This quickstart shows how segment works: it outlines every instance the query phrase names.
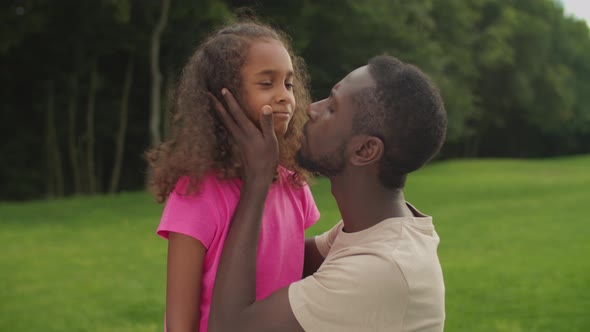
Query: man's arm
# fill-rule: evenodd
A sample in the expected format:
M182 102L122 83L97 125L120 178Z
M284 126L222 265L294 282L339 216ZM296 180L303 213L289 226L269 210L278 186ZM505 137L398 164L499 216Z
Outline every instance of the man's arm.
M288 287L282 288L261 301L256 301L256 261L257 247L264 204L278 164L278 143L274 132L272 114L263 114L261 118L262 133L244 114L229 91L225 90L223 94L228 106L228 112L215 97L211 96L212 101L228 129L232 134L240 149L244 170L240 199L236 208L221 256L213 293L209 325L210 331L303 331L291 309L288 297Z

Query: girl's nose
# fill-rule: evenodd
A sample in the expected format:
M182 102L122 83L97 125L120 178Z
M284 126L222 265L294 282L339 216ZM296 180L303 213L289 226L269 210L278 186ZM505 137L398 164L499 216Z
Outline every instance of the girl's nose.
M283 87L278 90L276 96L277 103L285 103L289 101L293 101L294 99L291 94L290 91Z

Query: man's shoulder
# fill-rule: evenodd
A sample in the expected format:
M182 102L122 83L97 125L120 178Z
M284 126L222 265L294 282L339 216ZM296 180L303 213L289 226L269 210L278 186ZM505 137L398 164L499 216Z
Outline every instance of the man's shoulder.
M335 256L327 259L313 275L290 285L289 290L289 300L293 311L299 322L306 330L329 331L335 330L342 331L366 331L367 325L392 328L399 328L409 302L409 288L402 272L393 261L386 259L380 255L375 255L366 251L353 254Z
M413 264L407 260L419 256L417 248L414 254L397 245L384 241L371 245L350 246L342 248L336 253L331 253L314 275L290 285L289 296L293 309L303 326L312 326L319 323L326 323L326 317L344 322L338 326L338 331L344 326L354 326L350 331L361 331L361 320L371 321L383 319L383 326L390 326L404 322L408 319L412 321L426 316L444 320L444 285L440 265L437 258L426 260L419 259ZM391 241L406 241L402 237ZM321 314L314 314L318 310Z
M398 290L402 290L407 288L407 283L403 272L396 260L389 247L377 245L372 246L362 246L342 248L337 252L328 256L326 260L314 276L321 282L334 282L335 284L342 283L347 286L363 290L362 293L367 294L371 293L370 289L377 293L384 289L384 287L388 289L394 287Z
M399 287L404 286L410 288L426 279L442 283L442 275L441 268L437 253L437 247L439 239L432 225L430 217L414 218L395 218L385 221L380 225L366 234L357 238L345 233L339 233L332 248L326 260L329 264L323 264L317 272L324 270L328 273L339 273L344 270L351 283L366 283L371 283L377 287L383 284L391 284L391 275L400 276L396 280Z

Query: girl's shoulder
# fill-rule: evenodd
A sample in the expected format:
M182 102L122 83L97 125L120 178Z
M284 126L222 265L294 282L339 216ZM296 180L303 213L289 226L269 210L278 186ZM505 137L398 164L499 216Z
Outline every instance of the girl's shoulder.
M189 176L181 176L177 181L174 187L173 192L177 194L181 194L182 195L186 193L188 188L190 187L191 177Z
M174 188L173 192L178 195L185 196L198 196L213 191L218 191L226 189L231 184L232 180L226 180L220 179L219 175L214 171L209 171L198 179L188 175L182 176L178 179Z
M200 196L215 193L226 193L231 192L232 194L239 193L241 184L241 180L236 178L224 179L215 171L208 171L201 178L197 179L191 176L182 176L178 179L174 188L173 193L182 196ZM308 183L295 181L296 173L282 166L279 166L277 173L279 179L275 186L287 191L294 192L309 191Z
M285 179L294 174L294 172L288 169L283 166L279 165L277 171L278 174L281 179Z
M303 181L300 181L295 178L297 174L293 171L279 165L278 170L278 176L280 180L281 185L286 188L293 190L299 191L299 190L307 188L308 186L307 182Z

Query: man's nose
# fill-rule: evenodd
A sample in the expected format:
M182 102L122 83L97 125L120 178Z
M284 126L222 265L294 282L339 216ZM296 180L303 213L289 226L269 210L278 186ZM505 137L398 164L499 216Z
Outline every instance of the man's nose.
M306 110L306 112L311 122L312 121L316 121L318 116L318 111L317 113L319 101L314 103L310 104Z

